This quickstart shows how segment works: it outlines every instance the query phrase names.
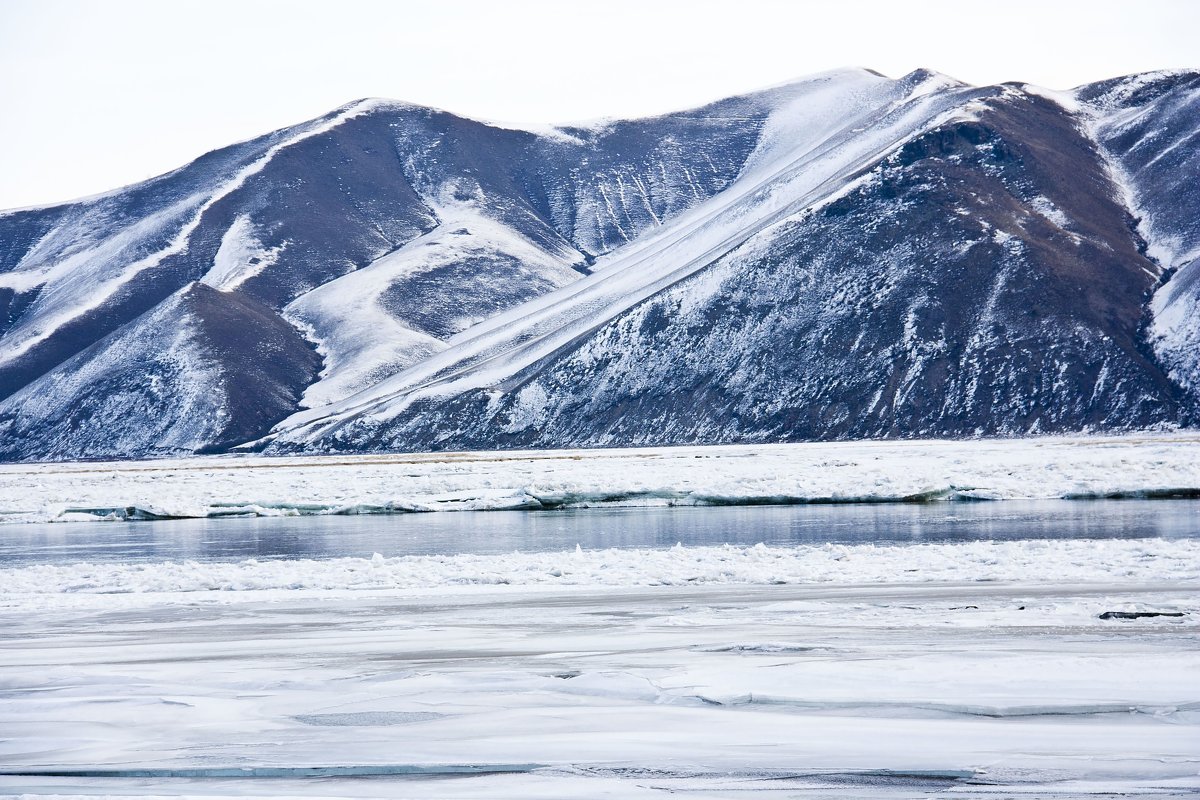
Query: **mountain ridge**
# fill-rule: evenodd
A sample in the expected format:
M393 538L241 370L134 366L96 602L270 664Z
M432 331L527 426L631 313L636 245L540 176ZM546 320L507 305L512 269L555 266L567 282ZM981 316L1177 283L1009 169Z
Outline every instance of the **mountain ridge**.
M1058 93L1018 83L977 88L924 69L895 80L861 69L841 69L666 115L542 131L499 127L399 101L361 99L313 120L218 150L166 175L79 203L0 214L0 458L133 457L245 446L274 452L746 441L1111 430L1194 424L1200 380L1196 256L1200 249L1197 130L1200 72L1167 71L1117 78ZM183 291L199 309L196 283L230 298L247 350L271 341L286 355L254 379L239 367L241 391L222 391L232 425L216 424L187 446L155 444L136 430L172 409L154 405L148 388L116 415L82 419L40 399L66 391L82 404L81 352L137 382L139 371L112 344L89 350ZM233 352L238 346L207 329L195 353ZM775 303L736 289L737 283L774 293ZM893 293L896 285L927 298L924 306ZM987 332L971 321L986 313L999 321ZM861 294L854 286L874 282L884 295ZM634 376L652 362L661 377ZM694 363L703 351L720 370Z

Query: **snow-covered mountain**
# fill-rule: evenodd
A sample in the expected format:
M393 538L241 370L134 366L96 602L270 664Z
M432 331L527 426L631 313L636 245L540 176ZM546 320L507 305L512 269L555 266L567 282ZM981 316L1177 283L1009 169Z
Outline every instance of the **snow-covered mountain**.
M98 198L0 216L0 457L26 459L136 456L224 449L238 443L272 452L646 444L1117 430L1194 424L1200 391L1200 72L1151 73L1055 93L1020 84L976 88L924 70L895 80L864 70L840 70L664 117L532 130L501 127L391 101L359 101L316 120L212 153L172 173Z

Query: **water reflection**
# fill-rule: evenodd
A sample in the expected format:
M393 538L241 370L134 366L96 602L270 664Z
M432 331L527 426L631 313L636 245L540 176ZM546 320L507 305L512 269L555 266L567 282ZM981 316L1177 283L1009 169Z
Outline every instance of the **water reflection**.
M1200 500L1155 501L1055 501L958 504L606 509L538 512L467 512L383 516L225 519L152 522L0 525L0 565L85 561L137 562L187 559L209 561L355 556L509 552L611 547L668 547L680 542L699 545L732 544L894 543L1048 538L1200 537Z

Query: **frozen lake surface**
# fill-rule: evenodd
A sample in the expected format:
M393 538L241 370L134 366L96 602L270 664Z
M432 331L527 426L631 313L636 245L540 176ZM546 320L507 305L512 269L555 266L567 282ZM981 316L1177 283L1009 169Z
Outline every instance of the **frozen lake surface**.
M11 523L0 527L0 794L17 796L584 797L785 797L828 798L1196 796L1200 783L1200 500L1032 501L903 505L601 508L550 511L203 519L95 524Z
M340 557L475 554L553 551L576 548L663 548L675 545L787 545L940 542L1039 539L1185 538L1200 536L1200 500L1123 500L1070 503L1055 501L1012 501L1001 503L955 503L591 509L550 511L350 516L270 517L167 520L99 525L66 525L55 523L18 523L0 527L0 567L84 561L154 562L167 560L224 561L244 559L316 559Z

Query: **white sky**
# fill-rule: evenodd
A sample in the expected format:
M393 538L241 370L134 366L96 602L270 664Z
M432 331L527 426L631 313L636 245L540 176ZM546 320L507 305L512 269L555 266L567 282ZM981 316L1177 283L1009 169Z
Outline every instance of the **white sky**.
M206 151L315 116L358 97L381 96L434 105L468 116L519 122L560 122L606 116L639 116L681 108L839 66L865 66L896 77L922 65L979 85L1017 79L1057 89L1135 71L1200 65L1200 3L1189 0L1030 0L898 2L741 0L544 2L433 0L412 3L359 0L0 0L0 208L48 203L115 188L172 169Z

